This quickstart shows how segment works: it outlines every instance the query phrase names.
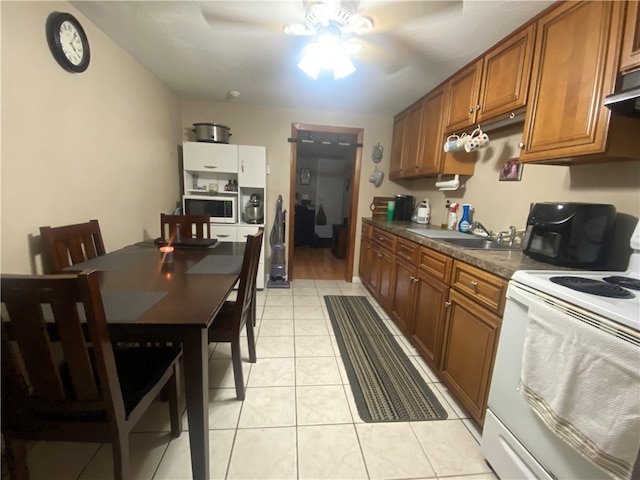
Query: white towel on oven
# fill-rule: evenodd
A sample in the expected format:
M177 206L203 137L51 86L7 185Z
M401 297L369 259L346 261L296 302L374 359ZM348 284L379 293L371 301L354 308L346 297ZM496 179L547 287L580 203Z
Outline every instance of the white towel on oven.
M640 450L640 347L626 341L545 304L533 304L529 310L527 333L523 352L520 391L533 410L554 433L592 463L614 478L629 479Z

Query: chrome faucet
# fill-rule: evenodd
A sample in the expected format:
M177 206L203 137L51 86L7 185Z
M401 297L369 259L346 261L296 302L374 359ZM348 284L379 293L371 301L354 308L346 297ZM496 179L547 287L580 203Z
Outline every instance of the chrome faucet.
M493 232L489 230L480 223L481 222L475 221L472 226L472 229L479 229L486 233L488 238L491 239Z
M510 226L508 231L502 231L497 234L497 236L496 241L500 243L504 243L504 236L508 234L508 244L509 246L513 246L517 235L517 230L515 226Z

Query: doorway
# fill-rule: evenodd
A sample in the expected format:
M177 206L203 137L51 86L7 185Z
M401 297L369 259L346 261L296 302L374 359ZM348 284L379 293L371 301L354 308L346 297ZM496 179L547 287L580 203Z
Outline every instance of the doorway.
M317 269L322 265L326 268L341 268L340 277L349 282L353 281L354 245L356 234L363 129L293 123L291 132L290 197L288 223L288 278L293 281L296 277L296 260L299 264L298 272L307 265ZM301 255L295 255L297 247Z

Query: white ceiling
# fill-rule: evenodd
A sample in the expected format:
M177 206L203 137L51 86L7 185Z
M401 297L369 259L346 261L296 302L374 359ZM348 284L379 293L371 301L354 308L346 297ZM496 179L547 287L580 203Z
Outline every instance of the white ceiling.
M303 46L313 38L284 35L281 27L294 23L304 23L305 9L302 0L270 1L226 1L208 2L176 1L72 1L73 5L111 38L176 92L181 98L308 110L383 115L396 114L548 5L553 1L481 1L477 0L423 1L360 1L357 13L370 17L375 25L372 32L356 37L365 47L351 57L358 71L345 79L309 79L297 66ZM233 89L241 93L239 97L231 99L227 93Z

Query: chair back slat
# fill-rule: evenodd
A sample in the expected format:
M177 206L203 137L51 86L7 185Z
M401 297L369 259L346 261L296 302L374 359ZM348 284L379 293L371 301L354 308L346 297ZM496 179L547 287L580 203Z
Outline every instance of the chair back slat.
M176 226L180 224L181 238L211 238L210 215L175 215L161 214L161 237L168 242L172 242L176 237Z
M45 259L45 273L59 273L65 268L102 255L106 253L98 221L94 219L85 223L55 227L44 226L40 228L41 237L43 242L43 251Z
M97 279L94 272L84 272L78 275L1 275L0 294L8 316L8 327L16 344L28 377L25 382L32 386L31 405L49 414L64 411L85 411L99 406L104 409L106 400L119 399L113 403L116 410L123 411L122 398ZM56 336L60 343L63 358L56 358L48 330L54 324ZM85 336L82 324L85 319L90 338Z
M240 283L235 304L234 314L239 321L234 322L236 328L240 329L249 319L254 306L257 274L264 232L264 228L260 227L258 232L252 235L248 235L245 250L240 278Z

